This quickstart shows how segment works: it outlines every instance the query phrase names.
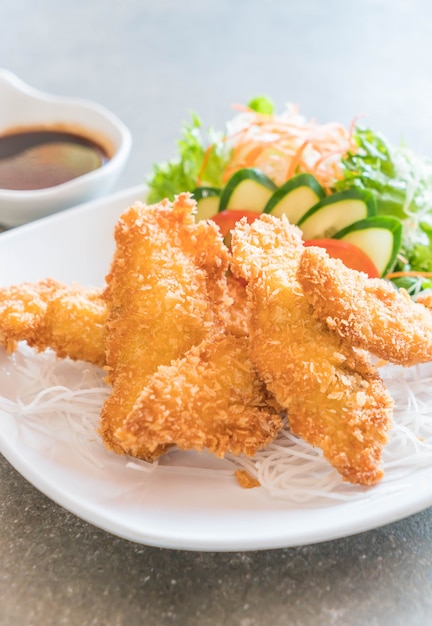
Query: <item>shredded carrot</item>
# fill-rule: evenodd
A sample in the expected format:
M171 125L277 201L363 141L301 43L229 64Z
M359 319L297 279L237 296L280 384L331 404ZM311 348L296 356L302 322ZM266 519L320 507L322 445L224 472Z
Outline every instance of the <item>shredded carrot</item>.
M307 121L299 116L298 107L293 107L281 115L259 113L244 105L236 104L232 107L239 111L239 127L223 137L222 141L227 142L231 150L230 158L221 179L225 184L235 171L244 168L258 168L270 177L277 185L281 185L297 173L310 173L315 177L328 193L336 181L344 178L340 162L341 158L350 151L355 151L357 147L353 138L356 117L348 130L340 124L334 123L320 125L312 121ZM202 184L205 177L205 172L214 144L206 149L198 177L198 185Z
M310 142L307 138L300 146L297 151L293 156L289 165L286 176L287 180L292 177L293 177L300 162L303 152Z
M357 123L359 119L366 116L365 112L360 114L357 114L353 119L350 126L349 130L349 134L351 138L352 137Z
M342 178L343 174L339 164L342 157L349 151L354 151L356 147L353 137L355 121L348 130L340 124L333 123L322 125L300 118L296 109L292 109L281 115L259 113L241 105L234 105L236 109L245 114L244 119L239 118L243 124L238 131L226 136L233 148L230 160L222 177L226 181L235 171L244 167L256 167L273 179L276 184L280 185L297 173L307 172L313 174L326 189L330 189L336 181ZM270 158L266 151L271 148Z
M214 144L210 144L207 148L205 152L203 160L197 179L197 186L200 186L202 182L203 175L208 163L211 152L214 146Z
M250 150L245 156L244 163L245 163L245 167L252 167L256 160L262 153L267 147L265 144L260 144L262 145L257 145Z
M342 157L346 151L344 148L339 148L328 152L328 153L322 156L316 161L314 165L314 169L315 171L319 170L320 166L328 159L335 156L339 156L338 155Z
M397 271L395 272L391 272L386 275L385 278L390 279L402 277L426 277L424 278L432 277L432 272L410 271Z
M240 103L235 103L231 105L234 110L238 110L244 112L250 112L254 111L248 106Z

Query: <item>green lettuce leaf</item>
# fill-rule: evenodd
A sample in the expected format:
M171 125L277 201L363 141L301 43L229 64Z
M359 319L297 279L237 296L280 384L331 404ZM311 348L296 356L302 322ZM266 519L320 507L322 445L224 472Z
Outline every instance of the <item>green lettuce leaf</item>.
M394 269L398 271L431 271L432 265L432 163L412 152L404 146L393 146L381 136L369 129L355 128L354 137L358 147L357 151L348 154L341 160L345 178L334 185L337 190L353 187L370 190L374 193L377 204L378 214L395 216L401 220L403 228L402 244L398 261ZM420 284L427 283L426 279L409 279L417 290ZM394 282L401 283L401 278Z
M147 200L151 204L166 198L173 200L176 194L186 191L193 191L198 185L198 180L206 153L207 147L212 146L201 178L203 186L222 187L222 175L229 156L227 148L221 140L221 136L212 129L204 131L200 119L193 113L191 122L184 124L181 137L177 143L178 153L176 157L165 163L154 165L152 174L147 182L149 189Z

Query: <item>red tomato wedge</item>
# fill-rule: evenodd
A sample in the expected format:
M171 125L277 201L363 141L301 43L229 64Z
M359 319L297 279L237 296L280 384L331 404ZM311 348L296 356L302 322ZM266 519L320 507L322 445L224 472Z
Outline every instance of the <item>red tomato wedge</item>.
M256 218L260 217L261 214L257 212L248 210L232 210L228 209L218 213L212 217L212 220L216 222L220 229L224 237L229 234L231 230L235 227L235 225L242 217L246 217L248 223L253 222Z
M324 248L330 257L342 260L346 266L352 269L366 273L371 278L379 278L378 271L370 257L358 247L350 243L336 239L327 238L304 241L304 246L315 246Z

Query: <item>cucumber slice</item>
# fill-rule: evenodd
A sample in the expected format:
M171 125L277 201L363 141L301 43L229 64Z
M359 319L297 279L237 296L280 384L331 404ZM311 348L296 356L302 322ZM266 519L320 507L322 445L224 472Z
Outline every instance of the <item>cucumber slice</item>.
M195 220L198 221L212 218L212 217L218 213L221 193L221 189L210 187L199 187L192 192L197 204L197 211L195 216Z
M335 193L325 198L306 212L296 224L301 228L305 240L321 238L330 238L337 232L355 222L375 215L377 210L375 198L372 192L355 189L350 189Z
M246 210L261 213L270 198L277 188L274 182L260 170L251 168L239 170L232 175L222 192L219 207L219 211L228 210Z
M380 276L383 276L391 270L396 260L397 255L400 248L402 237L402 224L397 218L389 216L374 216L356 222L334 234L334 238L348 242L355 245L366 253L375 265Z
M297 224L303 215L325 197L325 191L313 175L306 173L302 173L290 179L274 192L264 209L264 213L268 213L278 217L285 215L291 224Z

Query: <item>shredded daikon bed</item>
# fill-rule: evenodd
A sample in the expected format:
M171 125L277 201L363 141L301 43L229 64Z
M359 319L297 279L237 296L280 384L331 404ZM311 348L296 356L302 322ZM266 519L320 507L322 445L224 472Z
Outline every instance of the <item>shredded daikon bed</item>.
M195 473L200 472L207 476L228 475L232 477L237 469L246 470L250 476L258 480L262 488L271 496L292 502L305 503L326 499L350 501L360 498L378 488L380 493L397 489L401 482L415 471L432 463L432 362L415 368L405 368L388 365L380 369L381 374L395 402L394 422L389 441L383 452L383 467L385 475L378 487L367 488L346 484L317 450L295 437L285 428L276 440L252 458L229 456L220 461L205 454L177 453L175 449L157 463L151 464L124 456L115 457L132 471L138 470L150 476L155 472ZM102 464L100 450L104 447L98 432L100 409L110 390L104 383L104 372L100 368L81 362L58 359L52 351L37 353L22 342L14 354L8 356L3 353L0 365L2 372L0 379L0 411L12 416L19 428L36 429L54 440L56 436L66 437L79 456L88 463ZM189 455L190 462L185 462L185 456Z

